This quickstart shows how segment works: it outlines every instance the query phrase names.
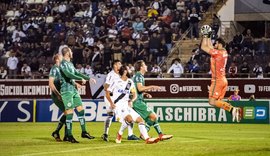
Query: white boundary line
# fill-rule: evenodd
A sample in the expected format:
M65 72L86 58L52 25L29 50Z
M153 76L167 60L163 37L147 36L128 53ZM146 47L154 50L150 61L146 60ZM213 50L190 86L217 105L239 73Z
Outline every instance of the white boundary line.
M68 150L57 151L49 152L44 152L34 153L19 155L22 156L29 156L44 155L58 154L63 153L74 152L87 150L100 149L107 148L111 148L126 145L124 144L114 144L116 145L107 146L91 147L80 148Z
M125 144L117 144L109 146L104 146L94 147L90 147L80 148L68 150L56 151L50 152L46 152L32 153L20 155L18 156L30 156L45 155L49 155L56 154L73 152L89 150L101 149L108 148L119 147L124 146L128 146L133 145L131 144L127 144L123 143ZM206 140L188 140L184 141L177 142L180 143L188 143L197 142L208 141ZM141 144L133 144L134 145L138 146L141 145L146 145L146 144L142 142Z

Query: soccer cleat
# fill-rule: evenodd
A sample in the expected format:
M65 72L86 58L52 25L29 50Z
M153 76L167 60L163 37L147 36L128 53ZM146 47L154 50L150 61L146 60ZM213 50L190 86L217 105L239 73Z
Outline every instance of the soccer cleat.
M81 135L82 138L94 139L95 137L90 135L88 132L82 132Z
M63 141L69 141L68 138L69 140L68 136L65 135L63 139Z
M72 143L80 143L72 136L68 136L68 141Z
M159 138L161 141L170 139L174 136L173 135L159 134Z
M140 140L140 138L139 138L135 135L134 134L132 135L127 137L127 140Z
M52 134L52 137L54 137L56 141L62 141L60 137L60 134L58 132L54 131Z
M118 132L117 135L115 142L119 144L120 143L121 143L122 138L122 134L121 136Z
M156 143L160 141L160 138L147 138L145 141L146 144L151 144Z
M103 140L107 142L109 142L108 135L109 134L104 134L101 136L102 140Z
M241 118L240 108L236 107L233 107L232 114L232 121L234 122L237 121L235 122L240 122Z

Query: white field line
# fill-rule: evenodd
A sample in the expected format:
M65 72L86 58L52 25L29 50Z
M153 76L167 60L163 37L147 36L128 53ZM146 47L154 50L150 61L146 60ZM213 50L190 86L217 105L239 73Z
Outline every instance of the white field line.
M56 151L50 152L46 152L32 153L20 155L18 156L29 156L46 155L56 154L65 153L69 153L81 151L92 150L98 149L111 148L123 146L130 146L130 144L114 144L116 145L112 145L108 146L107 145L103 146L95 147L90 147L80 148L68 150ZM188 140L184 141L181 141L177 143L188 143L197 142L208 141L206 140ZM137 146L142 145L147 145L143 143L141 144L132 144Z

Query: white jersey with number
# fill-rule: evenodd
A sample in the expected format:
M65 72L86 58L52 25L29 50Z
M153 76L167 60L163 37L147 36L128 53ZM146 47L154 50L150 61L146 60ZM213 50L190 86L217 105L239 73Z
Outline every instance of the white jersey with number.
M108 91L109 91L113 94L111 98L113 101L114 102L120 95L124 94L124 98L123 96L117 103L114 104L119 105L121 103L128 103L130 95L132 90L135 91L135 87L134 82L130 79L128 79L125 81L120 78L119 78L116 80L109 86Z
M113 82L108 89L108 91L109 91L113 94L111 98L114 103L116 105L116 109L115 107L114 111L116 115L116 120L120 122L123 122L124 118L128 115L132 115L131 116L134 122L135 121L139 116L139 114L135 112L132 108L129 107L128 102L130 100L130 96L132 92L135 92L135 86L132 80L130 79L128 79L125 81L120 78L119 78ZM125 95L120 98L118 98L122 95ZM120 100L117 100L118 99Z

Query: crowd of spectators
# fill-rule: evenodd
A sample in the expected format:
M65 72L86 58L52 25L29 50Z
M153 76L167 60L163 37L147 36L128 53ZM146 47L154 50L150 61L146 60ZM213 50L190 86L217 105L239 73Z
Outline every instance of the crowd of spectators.
M132 64L134 61L142 59L153 65L163 60L171 49L173 45L190 26L193 28L190 37L198 38L198 23L203 13L211 3L207 0L105 0L6 0L0 2L0 51L1 61L0 59L1 71L6 70L10 78L41 78L46 76L53 63L51 58L56 52L60 53L63 47L68 46L72 49L74 57L73 62L78 68L91 69L91 73L106 73L110 66L112 60L118 59L127 64Z
M229 55L226 69L227 77L232 78L249 78L253 77L259 78L270 77L270 40L265 38L257 39L254 38L250 29L248 29L242 33L238 32L237 33L230 42L226 45L226 49ZM205 53L206 52L201 51L197 43L192 51L191 57L189 61L185 64L182 65L186 67L184 73L200 73L196 75L199 75L202 73L209 73L210 65L210 56ZM197 62L196 70L191 70Z
M0 2L0 78L43 78L48 76L48 72L53 64L52 59L53 54L60 53L63 47L69 46L74 53L74 57L73 62L79 71L89 75L99 73L105 74L109 71L112 60L118 59L130 67L130 72L134 71L133 63L137 60L146 60L153 77L162 77L162 73L171 73L175 77L182 77L181 75L185 73L208 73L210 60L208 56L199 49L199 45L195 45L188 63L182 63L179 58L172 62L172 67L159 67L158 64L165 58L172 47L181 37L186 30L191 27L188 37L196 39L198 36L198 23L203 18L203 14L211 4L209 0L100 0L8 0ZM248 30L242 34L238 33L228 45L227 49L229 53L227 72L229 77L246 77L251 73L260 78L267 73L266 76L270 76L269 40L263 39L258 41L254 40L251 30ZM219 26L218 17L216 15L212 27L217 33Z

